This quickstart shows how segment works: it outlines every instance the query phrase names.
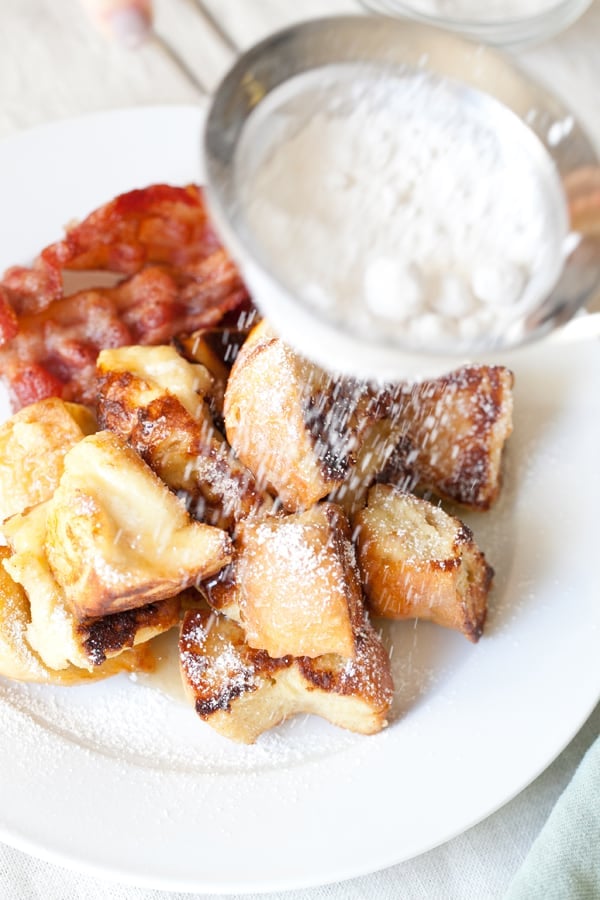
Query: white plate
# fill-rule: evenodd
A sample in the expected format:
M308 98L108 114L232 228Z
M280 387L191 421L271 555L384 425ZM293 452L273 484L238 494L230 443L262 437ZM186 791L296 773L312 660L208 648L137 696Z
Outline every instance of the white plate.
M397 692L393 720L386 732L374 737L353 736L316 719L298 719L264 736L255 747L239 747L215 735L189 708L123 677L85 688L53 689L0 682L0 839L51 860L142 886L211 892L263 891L313 885L366 873L411 857L451 838L496 810L548 766L584 722L600 697L597 578L599 483L600 353L596 342L574 348L537 348L517 370L515 432L507 450L505 490L495 511L468 519L497 573L486 636L474 647L459 635L422 624L400 623L389 630ZM98 115L21 134L0 146L1 267L30 260L44 244L60 236L62 224L125 190L159 180L182 183L199 178L198 148L202 113L192 108L155 108Z

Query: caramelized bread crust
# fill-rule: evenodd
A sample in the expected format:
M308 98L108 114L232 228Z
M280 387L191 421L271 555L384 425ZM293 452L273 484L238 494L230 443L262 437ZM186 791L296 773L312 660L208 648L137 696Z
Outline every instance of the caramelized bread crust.
M178 351L189 361L202 364L207 368L213 379L213 390L211 394L211 411L222 422L224 396L231 368L252 327L260 318L254 310L238 314L234 325L200 329L187 336L181 336L175 341Z
M248 647L242 627L223 616L206 610L193 610L185 614L180 639L180 662L184 683L199 716L221 734L239 742L253 743L261 733L298 713L316 714L342 727L364 734L375 733L385 726L393 694L388 656L371 626L366 623L357 636L355 658L349 660L332 654L314 659L287 656L273 660L265 651Z
M475 643L483 632L493 571L476 545L471 532L461 521L446 514L441 508L387 485L377 485L369 491L367 507L357 514L354 521L357 535L359 563L370 608L374 614L393 619L422 618L459 630Z
M141 607L93 619L88 619L77 623L74 630L88 658L95 667L101 665L108 659L114 657L126 649L141 644L179 624L181 609L181 596L180 595Z
M501 485L501 463L504 446L512 431L513 396L513 373L504 367L479 365L463 367L441 378L418 385L402 387L395 392L394 404L402 432L393 457L380 480L394 483L405 489L428 490L443 498L476 510L488 510L497 498Z

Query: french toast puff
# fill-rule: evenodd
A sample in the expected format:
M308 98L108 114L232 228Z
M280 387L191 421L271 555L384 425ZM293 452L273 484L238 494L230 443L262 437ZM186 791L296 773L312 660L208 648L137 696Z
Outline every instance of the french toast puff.
M486 510L496 501L501 485L501 463L505 444L512 431L513 374L503 366L466 366L440 378L418 384L380 385L332 376L297 355L274 334L265 320L253 329L240 350L229 377L224 402L224 415L227 437L239 458L281 501L287 511L306 509L325 497L341 505L350 516L365 503L367 489L377 480L393 482L404 488L430 492L473 509Z
M184 685L198 715L220 734L238 742L254 743L260 734L296 714L315 714L338 726L361 734L373 734L385 727L393 693L388 655L374 630L368 624L355 635L355 652L351 658L330 654L314 658L286 656L273 659L266 651L250 648L241 625L214 611L198 609L188 611L184 616L179 647L181 671Z
M285 655L315 657L332 653L351 658L355 650L355 634L364 624L365 615L362 592L348 521L342 509L331 503L321 503L306 512L241 522L236 532L233 563L211 582L202 584L210 605L241 623L250 647L264 650L273 658Z
M210 372L213 382L210 400L211 409L215 417L222 420L224 395L231 368L241 347L247 338L250 331L260 320L258 312L253 306L248 309L237 312L233 323L199 329L191 334L176 336L174 343L179 353L191 363L200 363Z
M364 382L334 377L298 355L272 332L264 319L251 332L239 352L230 374L224 401L224 416L227 436L238 457L279 499L286 511L293 512L308 508L329 495L349 511L357 504L357 495L384 466L398 439L400 430L389 414L389 404L381 403L381 391Z
M376 615L393 619L422 618L461 632L475 643L482 634L487 610L487 600L493 577L493 570L475 543L471 530L458 519L448 515L439 507L388 485L379 484L369 490L367 506L354 516L354 528L358 549L358 559L364 588L371 611Z
M118 672L149 668L153 655L140 645L179 622L180 600L173 598L111 617L78 619L68 607L50 569L45 551L47 515L51 500L64 472L66 455L78 443L96 430L96 419L86 407L54 398L48 398L23 408L0 427L0 447L4 452L4 460L0 468L0 506L4 520L0 530L7 545L0 549L0 674L14 679L56 684L74 684L94 678L105 678Z
M53 397L42 400L22 408L0 426L0 522L50 498L58 484L63 468L63 460L67 451L82 438L97 431L94 415L86 407Z
M393 690L389 657L366 615L348 522L342 509L330 503L322 503L301 514L241 522L236 536L234 563L221 576L203 587L213 607L213 614L200 610L186 612L180 638L180 660L183 679L199 715L219 732L235 740L253 742L261 732L297 713L314 713L338 725L364 734L381 730L392 700Z
M503 450L512 431L513 399L512 390L514 378L511 371L501 366L472 365L464 367L437 379L410 386L399 385L393 392L394 416L400 426L401 433L395 450L381 476L381 481L394 483L403 489L434 492L439 497L475 510L488 510L496 500L501 488Z
M29 554L27 561L3 545L0 549L0 675L14 680L68 686L109 677L122 672L152 670L154 659L146 641L179 623L180 600L170 600L136 611L78 623L60 600L46 562ZM7 572L9 558L14 563L9 567L14 578ZM32 592L33 608L25 586Z
M57 489L48 504L44 549L53 575L70 607L79 619L101 616L135 608L170 597L218 571L231 560L231 539L220 529L192 520L184 505L126 443L111 432L103 431L85 438L73 447L64 457L64 471Z
M203 365L189 363L171 347L134 347L101 351L97 362L98 380L97 412L100 427L109 429L131 445L141 457L172 490L184 496L188 507L200 521L228 530L240 519L272 508L272 497L258 488L252 473L239 462L214 424L211 411L215 396L215 379Z
M240 350L230 374L224 400L224 415L227 438L237 456L254 474L258 482L278 497L286 510L293 511L308 508L342 483L347 467L347 450L332 446L319 423L309 415L314 394L318 391L317 369L291 351L287 345L272 333L264 319L252 331Z

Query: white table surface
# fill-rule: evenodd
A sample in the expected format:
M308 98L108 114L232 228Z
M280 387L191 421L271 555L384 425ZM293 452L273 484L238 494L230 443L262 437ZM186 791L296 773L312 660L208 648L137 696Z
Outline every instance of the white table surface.
M162 103L188 103L197 100L198 91L155 42L131 53L105 41L89 24L76 0L0 0L0 139L29 127L96 110ZM554 764L527 789L490 818L441 847L391 869L339 885L286 893L288 900L340 900L392 898L445 898L501 898L580 760L600 730L600 706ZM600 147L600 0L596 1L582 19L560 37L518 54L519 61L570 104ZM114 900L154 900L184 896L111 884L37 860L9 847L0 845L0 900L61 900L107 898ZM188 67L209 90L216 84L234 56L202 19L193 0L155 0L157 31L179 52ZM209 0L211 8L239 48L246 47L269 32L295 20L323 14L360 11L359 5L347 0Z

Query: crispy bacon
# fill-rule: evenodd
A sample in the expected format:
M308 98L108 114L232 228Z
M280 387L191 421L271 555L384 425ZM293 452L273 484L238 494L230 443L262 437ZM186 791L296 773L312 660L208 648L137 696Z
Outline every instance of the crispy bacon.
M18 330L18 319L9 293L0 285L0 346L4 345L14 337Z
M0 375L8 385L14 410L48 395L88 403L94 400L95 360L100 349L131 344L157 344L219 323L223 316L250 301L236 268L219 243L209 221L201 189L195 186L173 187L161 184L123 194L90 214L84 221L69 228L64 239L44 249L31 268L13 267L7 271L0 285ZM127 276L114 287L83 290L67 297L63 296L62 269L89 270L105 269Z
M202 190L194 185L179 187L159 184L122 194L93 212L80 223L69 227L63 239L46 247L30 268L15 266L7 270L0 282L0 346L14 335L14 316L38 312L63 295L62 269L82 270L103 269L127 275L134 274L150 263L164 263L174 267L184 267L201 262L221 247L209 221Z
M157 344L167 342L175 336L213 325L219 322L225 313L237 308L248 299L248 294L233 263L224 250L219 249L206 259L179 270L162 267L150 267L112 290L118 297L123 320L130 329L136 344Z
M182 270L152 265L112 288L87 290L56 300L45 309L20 317L18 334L0 352L0 370L8 384L14 409L45 396L61 396L65 399L92 404L95 390L95 363L99 349L136 344L162 344L175 337L219 322L223 315L246 301L248 296L234 265L223 250L218 250L207 259Z
M3 303L17 315L32 313L44 308L62 295L62 280L61 271L54 265L38 257L31 268L19 266L13 266L6 271L0 285L0 295Z
M80 223L68 228L65 238L42 251L41 257L50 268L66 269L105 269L130 275L136 273L147 263L164 263L178 267L201 261L221 246L209 222L202 190L196 186L178 187L158 184L123 194L93 212Z
M61 395L63 386L62 382L41 365L34 363L23 365L16 370L10 384L10 396L12 408L16 410L22 407L48 397Z

